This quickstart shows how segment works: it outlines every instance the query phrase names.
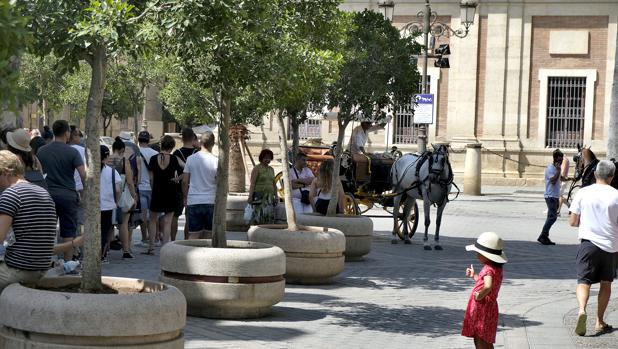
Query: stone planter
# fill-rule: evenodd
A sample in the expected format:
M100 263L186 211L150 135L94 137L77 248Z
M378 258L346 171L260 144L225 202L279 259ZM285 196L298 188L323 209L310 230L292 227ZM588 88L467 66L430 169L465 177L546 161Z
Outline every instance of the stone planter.
M169 243L162 248L160 257L161 269L161 281L168 283L180 289L187 299L187 314L195 316L225 319L257 318L269 313L272 305L276 304L283 299L285 286L285 254L280 248L265 244L243 241L227 241L228 248L213 248L210 240L188 240Z
M332 282L334 277L344 270L344 259L343 252L345 248L345 237L342 232L332 229L326 229L319 227L302 227L302 230L294 231L287 230L287 225L262 225L251 227L248 232L248 237L250 241L262 242L278 246L284 250L286 255L286 272L285 276L288 283L309 284L324 284Z
M37 289L15 284L8 286L0 295L0 349L97 349L108 348L139 349L180 349L184 347L183 329L186 321L186 302L181 292L176 288L157 282L125 278L103 277L103 284L119 291L119 294L94 294L74 293ZM38 284L45 287L63 287L81 282L79 277L43 278Z
M248 193L230 193L227 198L226 215L226 224L227 230L232 231L246 232L249 228L249 226L244 220L244 211L247 204L248 197Z
M298 224L313 226L332 228L341 231L345 236L346 242L345 253L345 261L357 261L362 260L363 256L370 252L372 239L373 227L373 222L369 217L347 215L327 216L313 213L311 214L302 214L297 216L297 220Z

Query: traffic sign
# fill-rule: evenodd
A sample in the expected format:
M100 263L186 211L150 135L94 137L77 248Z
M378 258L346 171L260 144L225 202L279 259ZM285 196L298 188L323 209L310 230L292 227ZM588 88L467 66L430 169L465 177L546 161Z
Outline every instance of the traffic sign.
M434 98L434 94L416 94L415 97L416 104L414 114L414 124L433 124L433 116Z

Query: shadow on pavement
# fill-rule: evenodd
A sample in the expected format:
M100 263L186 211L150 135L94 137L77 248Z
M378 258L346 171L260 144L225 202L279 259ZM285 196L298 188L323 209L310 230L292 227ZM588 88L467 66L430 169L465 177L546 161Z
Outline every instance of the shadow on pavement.
M220 320L205 319L194 317L189 317L190 320L185 330L186 345L191 345L191 340L222 341L232 341L237 340L277 342L286 341L298 336L305 335L307 332L295 328L285 327L264 326L258 325L252 326L248 320L232 322L239 325L233 325L217 323ZM199 329L209 328L210 333L209 337L205 337L201 334L195 333L196 326ZM237 346L242 348L242 345Z

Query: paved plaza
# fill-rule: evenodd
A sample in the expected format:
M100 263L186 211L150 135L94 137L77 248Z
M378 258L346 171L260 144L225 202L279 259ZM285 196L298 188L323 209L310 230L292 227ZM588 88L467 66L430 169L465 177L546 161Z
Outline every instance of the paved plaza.
M577 308L574 289L576 284L574 267L577 242L577 229L568 226L565 209L549 235L557 246L543 246L535 241L545 219L542 187L483 187L484 196L460 195L458 199L448 204L443 218L441 240L444 251L424 251L422 247L423 218L411 245L390 244L391 219L374 218L374 238L371 252L362 262L346 263L345 270L332 285L316 286L287 285L285 299L273 308L273 314L261 319L240 321L218 320L187 317L185 348L472 348L472 340L460 336L462 320L473 282L464 276L466 266L474 262L476 271L482 269L474 254L464 250L482 231L495 231L503 237L509 262L505 267L505 276L499 298L501 318L495 348L618 348L618 331L600 336L592 336L598 286L594 286L588 311L588 337L577 337L573 332ZM157 280L159 271L158 256L153 257L136 254L136 260L123 261L118 251L113 251L110 264L104 266L103 274ZM618 296L613 296L606 317L609 324L618 325ZM247 240L245 233L230 233L229 239ZM433 224L429 230L433 240Z

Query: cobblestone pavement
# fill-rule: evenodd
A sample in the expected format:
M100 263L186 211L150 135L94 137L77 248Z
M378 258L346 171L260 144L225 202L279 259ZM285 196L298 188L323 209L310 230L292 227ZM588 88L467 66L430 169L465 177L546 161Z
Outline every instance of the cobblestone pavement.
M465 268L472 262L479 271L481 267L474 255L465 251L464 246L473 242L481 231L497 231L505 240L505 249L510 262L505 266L505 277L499 299L501 316L496 348L618 348L618 331L600 336L576 337L573 332L577 308L575 293L574 261L577 244L577 230L568 226L565 211L550 233L557 246L542 246L535 241L544 221L542 188L484 187L484 196L461 196L446 207L442 225L441 241L444 251L423 251L422 246L423 218L411 245L391 244L390 232L392 225L391 219L375 218L372 251L362 262L346 263L346 269L331 286L287 286L284 300L273 308L273 314L262 319L243 321L215 320L189 317L185 331L187 348L472 348L472 340L460 336L461 324L472 284L464 275ZM135 260L124 262L116 252L111 257L111 263L104 266L104 274L157 280L159 271L158 257L137 255ZM613 296L606 317L609 323L618 325L618 297ZM593 287L589 311L588 331L593 332L597 287ZM246 234L230 233L230 239L246 240Z

